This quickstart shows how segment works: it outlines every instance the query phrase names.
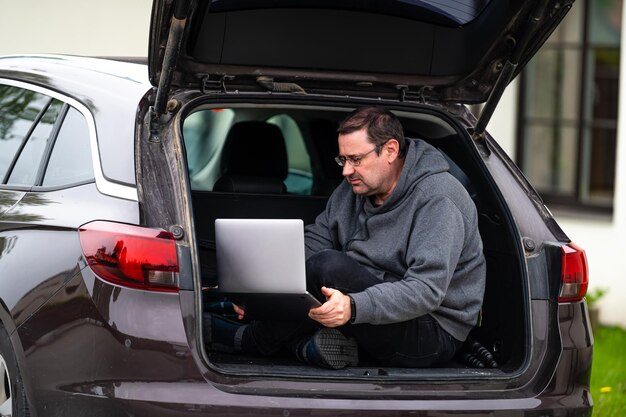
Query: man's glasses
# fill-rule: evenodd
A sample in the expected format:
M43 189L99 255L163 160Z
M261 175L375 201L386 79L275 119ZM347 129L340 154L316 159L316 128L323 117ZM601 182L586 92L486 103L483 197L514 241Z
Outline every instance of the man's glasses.
M379 152L382 147L386 142L377 145L370 151L360 155L348 156L337 156L334 158L337 164L342 167L345 166L346 162L350 164L351 166L355 167L359 166L362 160L369 154L375 151Z

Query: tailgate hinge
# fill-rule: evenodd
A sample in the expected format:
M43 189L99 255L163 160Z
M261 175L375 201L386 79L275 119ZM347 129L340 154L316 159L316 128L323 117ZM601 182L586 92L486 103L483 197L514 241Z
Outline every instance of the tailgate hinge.
M206 75L202 78L201 85L201 91L203 94L212 93L227 93L225 82L233 80L236 77L229 75L223 75L218 79L212 79L210 75Z
M396 87L399 91L399 100L402 102L411 101L415 101L426 105L428 99L432 96L433 86L424 86L420 87L418 91L411 91L407 85L397 85Z

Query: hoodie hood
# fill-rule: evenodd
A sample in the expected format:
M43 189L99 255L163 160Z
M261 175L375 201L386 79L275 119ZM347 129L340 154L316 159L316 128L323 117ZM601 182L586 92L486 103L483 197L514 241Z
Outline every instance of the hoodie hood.
M378 206L373 205L370 198L364 196L365 202L364 209L368 214L381 213L389 211L402 204L406 198L410 197L415 187L419 186L420 182L432 175L449 171L449 165L445 159L437 149L421 140L407 139L407 151L400 177L392 193L389 197L382 205Z

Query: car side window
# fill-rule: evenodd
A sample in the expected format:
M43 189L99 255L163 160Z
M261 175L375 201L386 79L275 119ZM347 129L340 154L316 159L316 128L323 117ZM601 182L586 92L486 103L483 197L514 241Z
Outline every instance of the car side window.
M282 131L288 156L288 175L285 181L287 189L290 193L304 195L310 195L313 183L313 178L311 164L311 160L308 152L301 132L295 120L287 114L279 114L267 119L267 122L276 125Z
M40 116L50 101L50 97L28 90L11 86L0 85L0 182L2 182L10 168L16 155L35 122Z
M74 184L80 182L90 180L94 178L89 137L89 131L87 123L83 115L75 109L70 107L64 119L58 134L48 163L46 169L42 185L45 186L57 186Z
M191 185L194 190L211 190L220 174L221 152L227 134L235 118L235 112L231 109L212 109L193 113L186 118L183 127L183 135L185 143Z
M194 112L186 118L183 125L183 130L191 187L195 190L212 190L214 185L220 176L222 151L230 130L237 122L253 120L264 121L260 118L255 118L245 110L220 108ZM297 123L289 114L280 113L263 120L267 123L277 126L280 130L285 141L288 163L288 174L284 181L287 190L290 194L307 195L312 195L313 177L311 159L307 149L303 135Z
M7 183L17 185L34 185L44 152L49 143L52 139L54 127L63 106L62 102L57 100L53 100L48 107L29 136L20 153L11 172Z

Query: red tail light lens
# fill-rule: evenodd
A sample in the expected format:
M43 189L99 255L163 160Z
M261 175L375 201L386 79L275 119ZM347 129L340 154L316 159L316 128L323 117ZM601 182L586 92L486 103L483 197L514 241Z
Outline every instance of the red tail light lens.
M80 240L83 253L90 267L94 273L104 280L117 285L144 290L178 292L178 264L175 239L171 233L165 231L117 223L101 221L95 221L80 227L79 232Z
M562 255L561 286L558 301L564 303L578 301L582 300L586 294L588 285L588 269L586 256L584 250L572 243L561 246Z

